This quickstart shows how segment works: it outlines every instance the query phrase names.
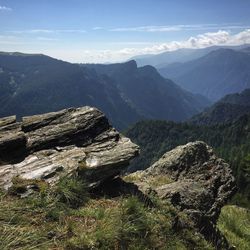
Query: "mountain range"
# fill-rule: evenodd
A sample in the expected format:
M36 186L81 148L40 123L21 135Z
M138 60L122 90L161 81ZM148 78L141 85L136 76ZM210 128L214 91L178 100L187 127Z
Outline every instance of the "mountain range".
M182 89L172 81L161 76L154 67L150 66L138 67L135 61L130 61L125 63L104 65L102 64L89 64L84 66L95 70L100 76L105 75L113 79L116 86L124 99L135 110L142 116L148 119L160 119L180 121L183 120L192 113L196 113L210 103L200 95L194 95L189 92Z
M248 53L249 49L246 48L242 50L224 49L217 49L197 59L186 62L170 64L164 67L158 69L163 76L171 79L185 89L194 93L202 94L211 100L216 101L228 94L239 92L247 88L250 88L250 54Z
M155 68L149 66L138 68L135 61L130 61L126 63L106 65L87 65L73 64L62 61L43 55L37 54L33 55L18 53L7 53L1 52L0 57L0 117L17 114L17 117L54 111L73 106L77 107L87 105L94 106L105 112L116 128L123 129L139 120L148 118L153 119L164 119L180 121L186 119L199 112L209 103L207 100L199 95L194 95L189 92L182 89L173 82L162 77Z
M169 51L157 54L153 54L143 55L133 57L132 59L136 61L139 67L140 66L151 65L157 68L162 68L170 64L175 63L182 63L194 60L206 55L211 52L219 49L224 48L236 50L245 50L245 52L249 52L249 47L250 47L249 43L244 45L234 46L212 46L204 48L198 49L190 49L186 48L178 49L174 51Z

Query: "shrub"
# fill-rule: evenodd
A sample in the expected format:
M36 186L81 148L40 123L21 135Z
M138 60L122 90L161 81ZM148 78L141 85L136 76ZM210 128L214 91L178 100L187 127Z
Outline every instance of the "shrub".
M55 191L55 195L58 200L59 201L64 203L68 205L69 207L76 208L88 201L89 197L86 186L83 180L80 179L75 177L76 178L63 177L59 182L56 187Z

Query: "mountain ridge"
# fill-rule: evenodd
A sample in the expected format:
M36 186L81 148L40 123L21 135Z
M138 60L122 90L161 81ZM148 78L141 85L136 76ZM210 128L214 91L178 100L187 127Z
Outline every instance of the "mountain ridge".
M180 62L185 62L193 60L203 56L214 50L216 50L222 48L230 48L236 50L243 50L248 47L250 46L250 44L243 44L245 45L233 46L212 46L204 48L188 49L190 48L183 48L172 51L163 52L158 54L151 54L139 56L132 57L131 59L132 59L136 60L139 66L143 66L148 64L156 67L157 68L161 68L170 64Z
M159 71L164 77L168 77L174 80L179 85L193 93L198 93L203 95L213 101L217 101L218 100L227 94L239 92L250 87L250 55L243 52L230 49L220 49L211 52L200 58L188 62L169 65L159 70Z
M42 55L23 55L16 54L12 55L8 54L0 55L0 66L1 70L0 77L0 116L6 116L15 114L19 117L29 115L59 110L63 108L85 105L96 106L100 109L105 112L117 128L125 128L129 125L139 120L147 118L158 118L174 120L184 120L196 113L200 112L204 107L208 105L208 101L183 90L171 81L165 79L159 74L155 68L149 66L138 68L136 62L132 61L125 63L106 65L93 65L73 64ZM178 113L172 110L178 109Z

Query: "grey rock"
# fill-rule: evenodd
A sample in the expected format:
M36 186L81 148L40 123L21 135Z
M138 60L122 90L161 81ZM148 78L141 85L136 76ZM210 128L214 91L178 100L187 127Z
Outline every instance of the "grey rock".
M15 115L10 117L0 118L0 164L2 164L7 161L7 162L14 158L16 159L19 155L23 154L26 146L26 139L25 135L21 130L21 124L17 122L16 123L16 119Z
M84 108L73 109L73 108L43 115L39 115L28 117L23 117L22 129L26 134L28 139L27 148L31 151L35 151L50 148L56 146L62 146L76 144L80 146L88 145L92 143L97 136L111 128L109 124L107 119L102 112L94 108L88 107L82 107ZM119 135L117 132L117 136Z
M102 112L95 108L89 107L83 107L81 108L71 108L56 112L40 115L24 117L22 122L10 127L0 132L0 187L7 189L11 187L13 178L17 176L26 180L33 179L46 181L52 185L56 183L62 175L80 175L86 182L89 187L95 187L107 179L119 175L127 166L130 160L136 156L139 152L139 147L123 136L113 128L110 125L107 119ZM12 159L6 158L2 152L8 152L8 155L13 157ZM16 157L17 147L21 153Z
M223 236L216 229L216 222L219 216L222 207L236 191L236 183L229 165L223 160L217 157L211 148L203 142L197 141L198 142L189 143L183 146L180 146L165 154L149 168L143 171L138 171L125 178L133 180L137 184L141 191L147 194L152 193L163 199L167 199L180 210L186 212L195 223L199 229L209 240L213 241L215 245L221 242L220 244L228 245L225 239L222 240ZM168 183L162 183L164 175ZM154 180L149 182L146 180Z
M12 116L8 117L0 118L0 128L5 126L8 125L12 124L16 122L16 116Z

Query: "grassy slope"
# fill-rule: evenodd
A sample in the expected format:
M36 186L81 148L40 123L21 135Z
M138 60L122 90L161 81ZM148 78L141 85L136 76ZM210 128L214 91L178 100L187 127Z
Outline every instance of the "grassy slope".
M236 247L236 249L242 250L246 249L250 249L250 210L246 209L236 206L228 205L223 208L218 222L218 226L220 230L221 230L232 245Z
M176 211L171 205L156 201L154 208L147 207L135 197L99 198L89 198L83 187L83 186L76 181L64 181L53 192L45 190L28 198L21 199L14 196L0 194L0 250L14 249L18 250L23 249L27 250L36 249L134 249L213 249L202 237L202 236L194 231L192 224L185 215ZM180 224L185 226L181 228L173 228L177 217L179 218Z

